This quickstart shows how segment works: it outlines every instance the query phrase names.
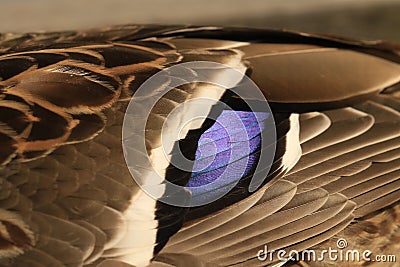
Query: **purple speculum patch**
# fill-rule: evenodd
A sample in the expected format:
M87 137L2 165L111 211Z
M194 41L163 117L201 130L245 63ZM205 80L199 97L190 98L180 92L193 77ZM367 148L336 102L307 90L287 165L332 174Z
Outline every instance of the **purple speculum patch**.
M266 120L270 117L270 113L262 112L224 110L217 118L214 124L202 134L199 139L192 174L190 179L186 186L192 193L198 197L205 193L211 193L210 189L216 193L225 186L238 183L241 178L251 174L257 165L260 153L262 134L266 127ZM211 185L211 189L209 186L205 188L204 185ZM206 197L205 195L200 197Z

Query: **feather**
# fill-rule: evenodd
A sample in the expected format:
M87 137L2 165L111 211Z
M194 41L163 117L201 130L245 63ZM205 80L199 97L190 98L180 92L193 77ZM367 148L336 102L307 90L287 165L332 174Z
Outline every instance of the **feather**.
M380 42L364 42L330 36L284 31L237 28L127 25L80 31L0 35L0 244L0 266L214 266L263 266L267 264L282 264L275 257L261 262L255 255L267 245L270 249L299 250L314 248L319 251L342 236L357 249L374 244L386 253L396 253L398 237L400 103L397 86L400 80L399 45ZM176 207L147 196L131 176L151 188L158 185L160 196L168 199L166 181L186 186L184 199L189 200L211 197L227 186L233 185L224 197L200 207ZM225 64L225 67L185 68L179 73L166 68L189 62L208 61ZM148 95L138 90L146 80L162 70L166 71L157 83ZM182 170L170 163L177 157L178 148L187 158L195 160L189 170ZM214 181L225 168L232 172L215 187L202 191L194 188ZM257 84L261 93L257 98L251 95L243 80L245 73ZM267 171L256 187L252 183L258 164ZM251 110L251 104L265 105L261 97L268 99L271 111ZM137 110L133 114L128 107L132 97L138 101ZM261 166L267 159L262 154L275 150L268 166ZM276 140L263 147L260 140L274 136ZM246 131L242 132L232 114L237 114ZM151 165L161 174L153 180ZM232 78L229 67L239 72L238 77ZM190 104L204 98L211 99L206 103ZM139 128L143 128L145 140L140 139ZM204 118L213 114L218 122ZM222 128L229 129L231 134L223 134ZM227 84L233 92L217 84ZM201 118L187 123L194 115ZM260 121L253 120L262 115L266 117ZM251 149L242 149L247 141ZM226 160L229 151L234 155ZM204 78L210 82L198 82Z

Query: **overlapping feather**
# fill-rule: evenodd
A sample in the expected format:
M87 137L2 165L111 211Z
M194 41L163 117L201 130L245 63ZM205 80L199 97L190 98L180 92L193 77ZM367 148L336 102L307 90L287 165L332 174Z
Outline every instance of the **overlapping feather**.
M399 164L400 103L397 88L393 87L376 97L381 90L400 82L399 46L377 42L359 42L332 37L282 31L223 29L217 27L141 26L123 26L97 30L74 32L0 35L0 239L0 266L129 266L134 263L146 264L156 255L153 266L261 266L276 261L260 262L256 253L266 244L272 249L322 249L340 237L345 237L353 247L374 246L376 252L395 253L398 238ZM127 104L135 90L149 77L160 70L175 63L195 60L209 60L230 65L250 74L270 102L277 123L278 141L274 165L266 183L253 194L241 188L214 205L188 211L163 205L148 198L154 209L143 209L149 216L140 217L138 198L147 199L133 181L124 160L121 143L121 128ZM194 84L169 91L154 109L147 126L148 154L154 153L159 146L159 133L166 116L173 108L191 97L213 89L203 84ZM299 143L294 130L297 119L291 113L300 113L300 136L302 158L290 172L286 173L297 161L292 144ZM141 231L146 240L135 236ZM384 222L386 227L376 228Z

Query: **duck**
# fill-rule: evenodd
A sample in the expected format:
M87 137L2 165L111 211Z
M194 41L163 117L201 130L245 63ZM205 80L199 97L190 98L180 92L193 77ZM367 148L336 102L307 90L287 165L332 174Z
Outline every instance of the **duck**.
M4 33L0 37L0 267L125 266L398 266L400 258L400 45L383 41L360 41L336 36L292 31L210 26L152 25L122 25L85 30L60 32ZM342 257L349 250L361 253L361 258L349 260ZM329 249L336 250L336 258L323 253ZM384 256L387 262L379 262L377 256ZM310 258L310 251L321 257Z

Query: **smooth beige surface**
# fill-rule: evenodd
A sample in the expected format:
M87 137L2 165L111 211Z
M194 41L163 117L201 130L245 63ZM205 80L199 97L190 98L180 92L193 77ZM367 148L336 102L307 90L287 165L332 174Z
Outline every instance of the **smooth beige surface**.
M68 1L52 0L0 0L0 32L21 31L60 30L86 28L130 23L205 24L232 25L275 28L285 28L317 32L324 32L342 34L359 38L400 40L400 35L397 30L400 24L400 0L303 0L299 1L289 0L158 0L72 0Z

